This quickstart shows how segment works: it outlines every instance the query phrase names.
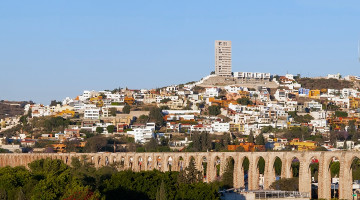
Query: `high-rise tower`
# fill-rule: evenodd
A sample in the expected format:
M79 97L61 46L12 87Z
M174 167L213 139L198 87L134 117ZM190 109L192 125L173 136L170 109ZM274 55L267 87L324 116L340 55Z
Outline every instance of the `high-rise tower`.
M219 76L231 76L232 71L231 58L231 41L226 41L216 40L215 43L215 74Z

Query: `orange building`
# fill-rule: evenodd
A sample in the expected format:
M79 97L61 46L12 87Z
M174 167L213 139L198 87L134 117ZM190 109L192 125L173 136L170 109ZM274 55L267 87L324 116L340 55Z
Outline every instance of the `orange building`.
M265 145L255 145L254 143L250 143L246 142L247 143L241 143L238 145L228 145L228 151L236 151L237 148L241 146L242 147L244 148L245 152L263 151L265 151Z
M133 105L135 103L135 99L132 97L128 97L127 95L124 99L124 103L125 103L129 105Z
M211 105L217 105L223 107L228 107L230 103L235 105L238 104L236 100L226 100L216 99L212 97L210 97L209 100L210 103L211 101Z

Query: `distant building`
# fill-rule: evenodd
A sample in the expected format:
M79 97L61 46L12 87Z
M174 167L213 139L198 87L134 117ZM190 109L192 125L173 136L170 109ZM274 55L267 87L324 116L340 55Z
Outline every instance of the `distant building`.
M215 42L215 74L219 76L231 76L232 74L231 54L231 41L222 41L218 40L216 41Z

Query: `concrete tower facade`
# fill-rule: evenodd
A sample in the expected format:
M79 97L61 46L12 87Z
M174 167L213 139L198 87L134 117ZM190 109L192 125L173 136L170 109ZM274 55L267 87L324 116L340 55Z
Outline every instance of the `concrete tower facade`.
M215 74L219 76L231 76L232 71L231 56L231 41L227 41L217 40L215 42Z

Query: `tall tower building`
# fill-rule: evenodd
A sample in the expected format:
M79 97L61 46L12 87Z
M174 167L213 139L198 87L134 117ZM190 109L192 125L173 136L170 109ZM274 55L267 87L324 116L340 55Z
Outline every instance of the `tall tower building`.
M231 41L226 41L216 40L215 43L215 74L219 76L231 76L232 71L231 58Z

